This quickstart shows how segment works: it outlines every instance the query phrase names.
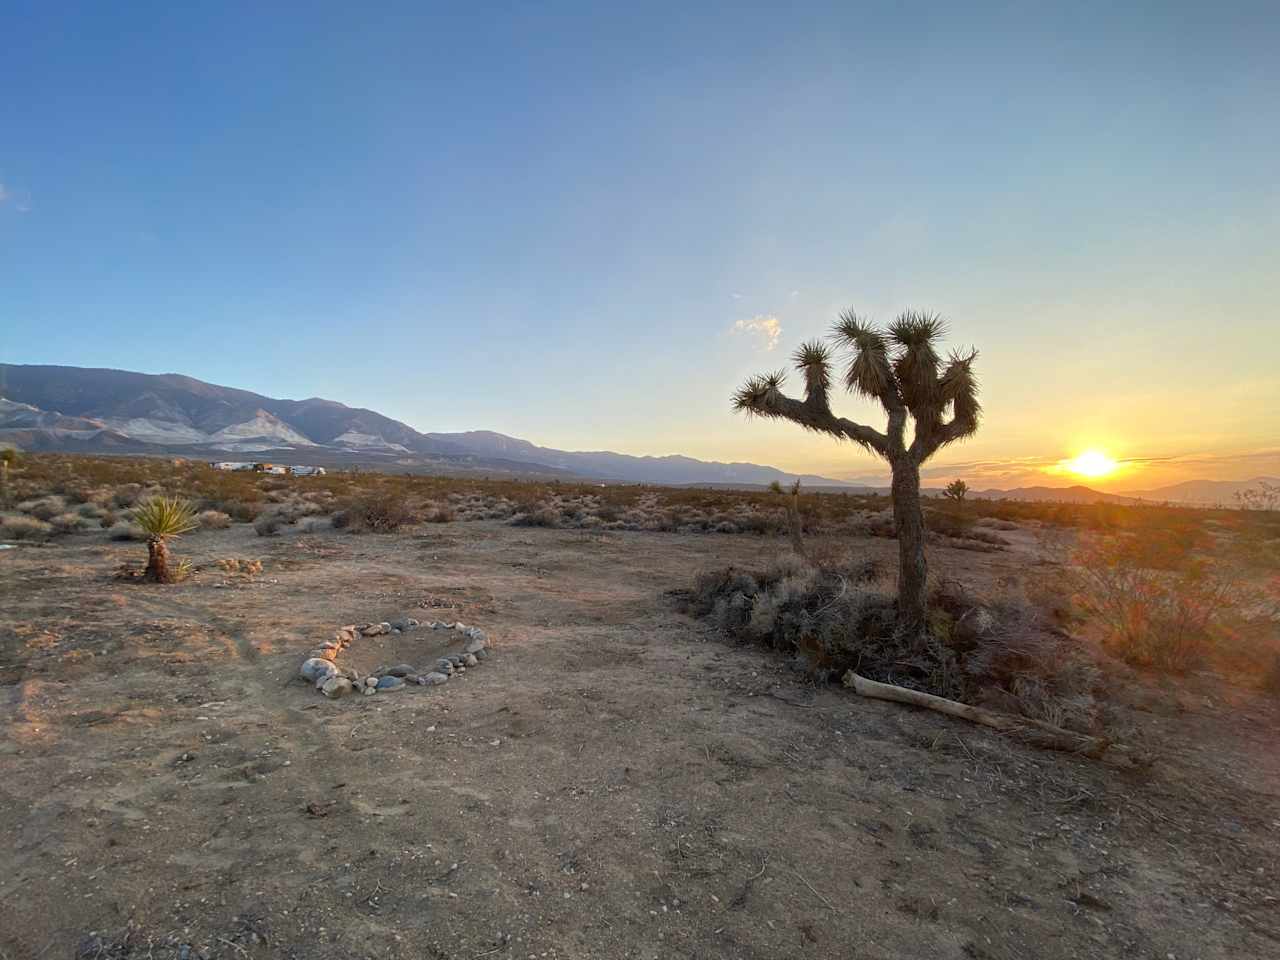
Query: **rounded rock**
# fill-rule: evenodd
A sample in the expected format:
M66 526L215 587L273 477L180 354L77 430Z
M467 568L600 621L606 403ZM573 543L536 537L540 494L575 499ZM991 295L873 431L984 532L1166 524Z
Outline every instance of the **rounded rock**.
M422 685L436 685L445 683L449 680L449 676L445 673L433 671L418 678L418 683Z
M336 673L336 668L330 660L317 657L312 657L303 662L300 669L300 676L309 681L314 681L331 677Z
M353 686L350 680L344 677L332 677L327 680L321 688L321 692L327 697L331 699L338 699L352 692Z
M376 689L380 690L394 690L399 689L405 686L405 682L403 678L396 676L385 676L377 680Z
M477 657L472 654L468 654L464 659L464 665L467 667L473 667L477 665L478 661Z
M416 672L414 668L408 664L401 663L392 666L381 672L385 675L402 678L413 676Z

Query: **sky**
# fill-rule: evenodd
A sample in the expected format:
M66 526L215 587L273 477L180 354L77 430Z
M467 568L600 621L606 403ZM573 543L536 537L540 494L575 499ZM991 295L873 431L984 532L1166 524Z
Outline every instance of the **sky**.
M1193 477L1246 478L1280 471L1280 20L1272 3L606 4L27 4L10 2L0 49L0 348L4 360L181 373L274 396L328 398L377 410L425 431L491 429L561 448L748 460L848 479L882 479L886 471L867 453L784 425L733 416L728 397L745 376L787 365L790 352L850 307L884 322L908 307L938 311L950 321L951 344L978 347L986 417L977 437L940 453L925 475L987 485L1076 482L1054 465L1093 448L1123 465L1091 486L1134 489ZM861 400L842 398L840 412L880 427L884 416Z

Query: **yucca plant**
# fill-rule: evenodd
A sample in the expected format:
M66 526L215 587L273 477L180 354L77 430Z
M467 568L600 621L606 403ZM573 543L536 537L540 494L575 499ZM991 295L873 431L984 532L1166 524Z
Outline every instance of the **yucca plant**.
M143 578L159 583L173 583L177 579L169 565L168 539L177 537L194 529L199 525L190 502L175 498L153 497L142 504L135 510L134 521L147 535L148 562Z
M917 641L923 641L927 628L925 601L927 567L924 549L925 529L920 500L920 466L942 447L975 433L981 410L973 366L977 351L952 352L945 362L937 351L946 326L938 315L913 311L903 313L883 330L851 311L841 314L828 339L804 343L792 357L805 381L805 399L790 398L782 392L785 370L751 378L732 396L735 410L751 415L789 420L809 430L850 441L888 461L892 473L891 493L900 557L897 606L899 631ZM832 413L829 398L836 363L843 363L841 380L848 392L877 401L888 416L884 433ZM907 419L914 425L908 444Z
M959 505L963 503L968 492L968 487L966 482L961 479L955 479L944 488L943 492L943 496Z

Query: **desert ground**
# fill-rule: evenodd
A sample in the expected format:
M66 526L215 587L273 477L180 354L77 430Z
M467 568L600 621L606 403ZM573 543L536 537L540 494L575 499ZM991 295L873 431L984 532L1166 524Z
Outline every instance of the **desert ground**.
M0 551L0 831L0 959L52 957L777 958L784 957L1263 958L1280 952L1280 710L1275 699L1200 675L1138 683L1130 711L1156 755L1143 766L1048 752L970 724L811 682L769 650L727 642L707 623L684 615L674 597L702 570L756 562L783 547L781 537L542 529L477 521L419 525L389 536L326 530L259 538L249 524L198 532L174 542L195 572L173 587L120 579L118 568L145 559L145 545L90 533ZM490 636L490 658L448 683L330 701L296 677L301 658L339 625L411 617L476 624ZM935 547L934 570L967 583L1017 578L1046 562L1019 537L995 554ZM363 672L396 661L428 664L456 647L441 630L359 639L343 660ZM865 536L847 545L892 563L894 542ZM260 557L261 574L226 573L216 560Z

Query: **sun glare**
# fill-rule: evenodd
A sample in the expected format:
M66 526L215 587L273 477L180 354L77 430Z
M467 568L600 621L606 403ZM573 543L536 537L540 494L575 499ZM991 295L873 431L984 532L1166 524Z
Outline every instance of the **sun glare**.
M1087 450L1073 459L1064 462L1063 466L1071 472L1081 476L1094 478L1107 476L1115 471L1117 467L1117 462L1099 450Z

